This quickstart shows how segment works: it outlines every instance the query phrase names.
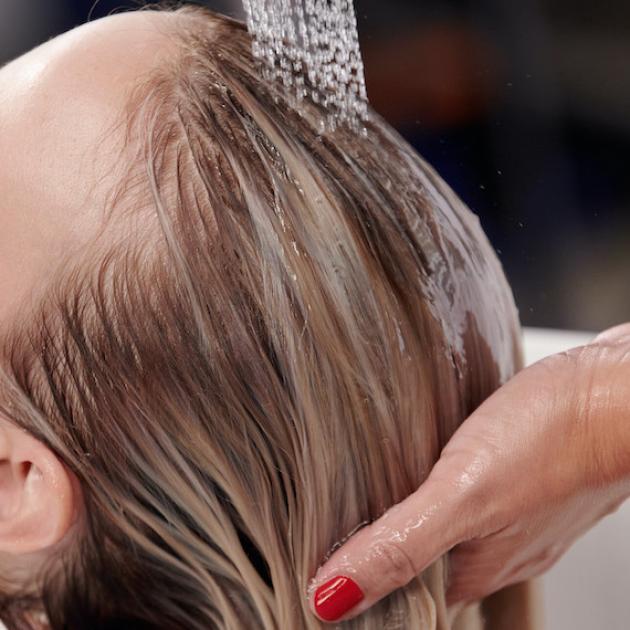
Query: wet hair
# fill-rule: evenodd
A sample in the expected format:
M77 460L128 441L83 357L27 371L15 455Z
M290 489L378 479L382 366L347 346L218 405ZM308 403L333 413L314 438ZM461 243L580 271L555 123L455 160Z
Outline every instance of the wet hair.
M243 24L198 7L179 7L178 56L139 82L121 119L127 141L120 159L130 170L111 199L109 222L125 224L117 239L105 239L53 279L34 310L15 327L2 343L2 414L49 446L80 481L84 507L72 541L47 564L33 586L5 589L0 615L11 629L29 628L33 612L44 614L52 629L304 629L324 627L309 611L306 594L309 581L334 544L360 525L370 522L421 485L454 430L480 403L521 366L519 319L503 271L477 220L432 169L374 111L363 135L343 128L320 135L321 109L311 102L300 115L290 107L280 86L261 81L250 51L251 43ZM444 594L449 573L447 554L407 584L343 627L361 629L448 628ZM481 628L481 607L468 607L453 628Z

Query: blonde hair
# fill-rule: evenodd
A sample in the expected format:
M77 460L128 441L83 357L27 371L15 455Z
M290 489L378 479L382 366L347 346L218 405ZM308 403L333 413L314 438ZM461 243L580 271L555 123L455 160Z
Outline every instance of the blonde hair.
M7 592L0 613L11 628L27 628L27 611L44 610L52 628L293 629L323 627L309 611L305 593L315 570L334 544L421 485L451 435L468 414L521 365L518 318L503 272L477 221L435 172L374 112L363 136L340 128L334 135L318 135L321 110L312 103L301 116L287 105L281 87L260 81L250 50L250 40L242 24L200 8L178 8L185 28L178 28L180 56L138 86L125 114L129 175L112 200L112 221L134 217L135 231L66 270L53 282L39 305L4 341L2 385L10 395L1 412L51 447L81 481L85 507L76 540L38 577L38 588ZM365 629L448 629L444 598L448 561L446 556L344 628ZM464 612L457 627L472 629L483 621L479 606Z

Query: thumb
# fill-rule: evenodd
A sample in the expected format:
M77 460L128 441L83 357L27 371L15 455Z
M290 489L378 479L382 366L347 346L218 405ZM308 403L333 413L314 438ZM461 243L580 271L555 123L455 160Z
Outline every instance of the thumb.
M394 590L405 585L456 544L470 537L468 519L462 517L466 492L455 491L451 472L449 481L439 473L445 462L439 459L425 482L410 496L384 513L380 518L353 535L318 571L308 589L311 609L323 621L337 621L353 618L372 606L376 602Z

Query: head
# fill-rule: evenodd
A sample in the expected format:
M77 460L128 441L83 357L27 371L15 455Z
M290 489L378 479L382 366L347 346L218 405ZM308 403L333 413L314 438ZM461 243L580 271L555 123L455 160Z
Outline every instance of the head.
M449 437L468 414L520 366L517 314L503 272L477 221L435 172L374 112L363 136L344 129L318 136L322 111L309 103L301 116L287 105L281 87L260 81L243 24L188 6L178 10L133 12L100 19L44 44L0 70L1 181L3 193L0 280L3 298L0 308L0 571L3 617L12 628L32 628L41 613L52 628L317 628L305 597L310 578L333 545L358 526L376 518L422 483ZM443 619L447 557L347 627L432 627Z

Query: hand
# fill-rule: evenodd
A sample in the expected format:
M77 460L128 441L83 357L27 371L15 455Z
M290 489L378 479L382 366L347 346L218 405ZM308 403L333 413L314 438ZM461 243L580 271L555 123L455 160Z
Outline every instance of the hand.
M483 403L455 432L426 480L416 492L349 539L318 571L309 590L312 610L326 621L353 618L395 589L404 585L450 549L451 572L447 593L447 605L456 607L482 598L507 586L535 577L550 568L576 540L604 516L616 510L630 494L630 324L602 333L592 344L550 357L523 370ZM352 581L333 580L337 576L348 576Z

